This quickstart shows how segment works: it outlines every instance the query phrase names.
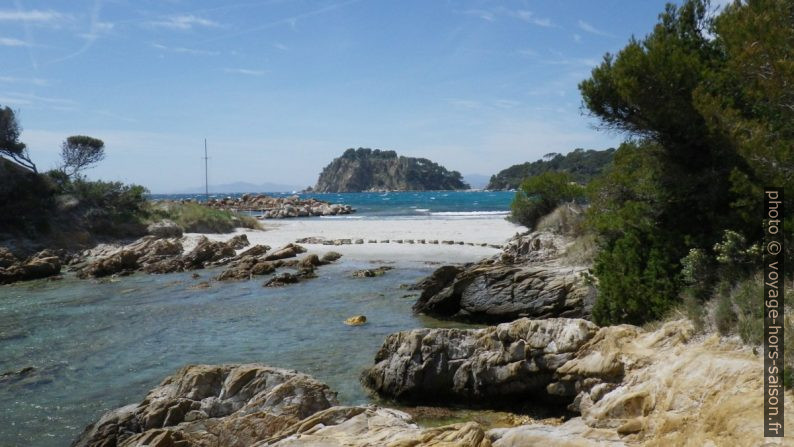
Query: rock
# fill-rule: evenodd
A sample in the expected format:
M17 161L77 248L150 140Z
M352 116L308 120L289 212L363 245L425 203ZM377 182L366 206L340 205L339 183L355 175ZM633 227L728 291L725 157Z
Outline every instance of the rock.
M183 257L186 264L193 268L202 268L207 263L219 261L225 258L229 258L234 257L236 253L235 249L224 242L210 241L206 236L202 236L194 249Z
M129 271L134 271L139 267L138 260L140 254L136 252L127 250L122 250L107 257L98 260L91 263L82 270L78 275L83 278L90 277L98 278Z
M159 238L181 238L183 235L183 229L177 224L171 220L166 219L150 224L147 228L148 235L149 234Z
M240 234L231 238L230 240L226 241L227 245L236 250L241 249L250 245L249 241L246 234Z
M0 268L7 268L12 266L18 263L20 261L5 247L0 247Z
M347 318L344 322L345 324L351 326L357 326L365 324L367 321L366 317L363 315L357 315Z
M288 258L295 257L299 254L306 252L306 249L299 245L290 243L280 249L273 252L267 255L264 259L270 261L274 260L278 260Z
M25 281L45 278L57 275L60 273L62 265L60 258L51 251L45 250L35 254L23 262L19 262L7 249L0 253L4 264L11 264L6 267L0 267L0 284L7 284L19 281Z
M237 259L247 256L257 257L264 254L272 248L270 246L257 244L251 247L237 255Z
M254 447L344 447L432 447L492 447L490 442L481 426L474 422L463 423L423 429L418 427L408 414L400 411L372 406L366 407L346 407L340 406L323 410L284 430L275 436L257 443Z
M586 281L584 275L589 267L564 265L559 261L558 248L568 242L561 236L545 232L518 236L505 246L503 252L492 258L462 268L455 266L444 266L414 287L424 291L414 305L414 311L438 317L470 321L491 323L509 321L522 317L539 318L561 317L578 318L589 318L596 296L596 288Z
M354 243L360 245L360 244L364 244L364 240L362 239L355 239Z
M314 267L319 266L323 264L318 255L314 254L309 254L299 261L298 266L300 268L304 268L313 270Z
M393 269L393 267L387 266L381 266L381 267L370 269L357 270L352 273L352 276L360 278L375 277L384 275L386 272Z
M477 402L484 406L501 406L521 401L567 403L573 398L563 399L547 393L547 386L553 382L556 369L572 358L581 347L596 334L597 326L585 320L559 318L543 320L530 320L526 318L482 329L418 329L389 335L375 357L375 365L364 371L361 379L364 386L382 396L413 403Z
M258 212L262 213L257 217L261 219L303 217L354 213L355 209L348 205L332 204L314 198L302 199L296 195L284 198L261 195L253 196L249 195L235 200L228 199L218 200L211 200L204 205L215 208L241 210ZM305 238L298 243L313 243L310 238Z
M72 446L77 447L90 447L109 446L129 447L142 445L175 446L200 446L221 445L231 447L244 447L272 436L305 418L336 405L336 394L325 385L304 374L257 364L235 364L231 365L195 365L185 367L152 390L140 404L133 404L106 413L96 423L89 425Z
M276 265L274 262L265 260L254 256L243 256L230 264L225 271L217 277L218 281L236 279L249 279L253 276L265 275L276 271Z
M284 286L290 284L298 283L300 281L300 277L295 274L285 272L270 279L263 284L264 287L279 287Z
M296 240L295 243L300 244L323 244L328 241L323 237L307 237Z
M322 256L321 261L325 264L331 263L336 261L342 257L342 255L336 252L331 251L326 253Z

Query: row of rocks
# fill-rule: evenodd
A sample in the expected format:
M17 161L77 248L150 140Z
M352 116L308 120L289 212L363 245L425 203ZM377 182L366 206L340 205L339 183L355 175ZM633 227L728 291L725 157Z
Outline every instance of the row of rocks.
M509 321L524 317L536 318L565 317L588 318L596 296L596 289L587 279L588 266L572 266L561 263L558 256L567 241L561 236L546 232L517 235L503 249L501 253L480 262L463 266L446 265L440 268L411 288L423 291L414 306L416 312L443 318L490 323Z
M354 244L359 245L367 243L372 244L380 243L385 244L391 243L402 244L411 244L454 245L462 245L488 247L498 249L503 247L496 244L466 242L449 240L427 239L369 239L365 240L361 238L342 238L330 240L320 237L306 237L296 240L296 243L322 245L332 245L337 246Z
M254 195L244 194L240 197L236 198L227 197L222 199L210 199L206 204L211 207L221 209L231 209L239 211L252 211L261 213L258 217L262 219L274 219L300 217L344 215L356 212L350 205L334 204L313 198L303 199L296 195L285 197L275 197L263 195Z

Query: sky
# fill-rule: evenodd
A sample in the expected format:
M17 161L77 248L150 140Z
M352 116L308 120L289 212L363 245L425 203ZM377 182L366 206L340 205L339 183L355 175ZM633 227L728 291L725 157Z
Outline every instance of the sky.
M22 138L40 171L58 166L61 141L70 135L85 134L105 141L107 158L86 173L90 178L140 183L154 192L171 192L204 184L203 144L208 139L210 184L238 182L313 185L323 167L350 146L396 150L400 155L425 157L464 174L490 175L513 164L536 160L550 152L566 153L578 147L600 149L617 146L624 136L597 129L597 121L584 112L577 86L608 52L617 52L633 36L641 37L650 32L666 2L654 0L473 1L409 0L286 1L211 0L0 0L0 105L14 109L23 128Z

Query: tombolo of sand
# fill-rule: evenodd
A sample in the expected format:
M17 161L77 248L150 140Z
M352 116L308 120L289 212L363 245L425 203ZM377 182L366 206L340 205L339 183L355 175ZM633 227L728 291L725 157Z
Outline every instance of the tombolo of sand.
M334 250L351 260L370 260L387 259L391 261L402 261L472 262L497 253L500 246L517 233L527 231L525 227L511 223L502 216L475 216L466 218L390 219L312 219L268 221L264 224L265 230L238 229L235 234L203 234L212 240L226 240L237 234L245 234L252 245L261 244L276 248L307 238L316 238L315 243L299 242L311 251ZM184 250L190 250L201 234L188 234ZM322 245L322 240L331 241L350 238L351 244L335 245ZM356 239L364 242L355 244Z

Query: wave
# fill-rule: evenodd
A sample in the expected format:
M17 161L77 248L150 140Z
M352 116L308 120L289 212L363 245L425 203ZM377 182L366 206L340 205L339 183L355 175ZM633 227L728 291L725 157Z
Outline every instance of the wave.
M414 211L418 213L426 213L430 211L430 209L422 208L414 208Z
M507 211L452 211L450 212L431 212L430 215L437 216L505 216L511 213Z

